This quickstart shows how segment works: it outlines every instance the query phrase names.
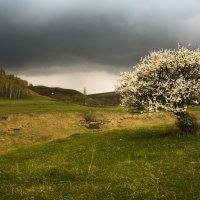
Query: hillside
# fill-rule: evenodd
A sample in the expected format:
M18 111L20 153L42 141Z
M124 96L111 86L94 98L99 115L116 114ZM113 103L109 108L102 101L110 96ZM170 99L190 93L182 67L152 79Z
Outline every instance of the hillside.
M59 94L64 95L81 95L83 94L75 90L71 89L65 89L57 87L53 87L39 86L29 86L29 88L38 93L44 95L48 96L53 95Z
M31 86L33 85L29 86L30 89L37 93L41 95L48 96L55 99L64 100L72 100L70 101L74 100L75 102L75 96L78 100L79 97L82 101L83 95L83 94L75 90L69 89L65 89L57 87L53 87L39 86Z
M84 95L80 92L72 89L65 89L57 87L53 87L39 86L32 86L32 85L28 87L33 91L41 95L47 96L52 98L55 99L67 102L80 104L85 105L98 105L98 103L94 100Z
M120 95L119 95L114 92L108 92L106 93L101 93L86 95L89 97L94 99L100 103L98 104L105 105L119 105L120 103Z
M71 89L65 89L57 87L36 86L35 86L29 86L30 89L38 93L38 94L50 97L54 99L61 100L68 102L76 103L86 105L95 106L99 105L104 106L119 105L120 103L120 96L114 92L100 93L95 94L85 95L78 91Z

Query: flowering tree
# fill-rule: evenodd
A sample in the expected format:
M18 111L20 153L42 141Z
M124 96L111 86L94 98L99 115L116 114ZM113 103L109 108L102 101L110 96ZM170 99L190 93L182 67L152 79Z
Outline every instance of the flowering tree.
M183 47L176 50L163 50L151 52L149 55L142 59L140 63L136 65L133 71L121 73L121 76L116 87L116 91L122 96L122 105L123 105L129 108L141 108L145 109L150 112L158 111L162 109L176 113L181 112L186 112L187 106L192 103L196 103L199 101L200 89L200 53L199 49L193 51Z
M195 103L199 103L200 87L200 50L190 50L184 47L180 47L176 50L167 50L153 51L143 59L135 66L133 71L121 73L120 78L116 87L116 91L122 96L122 104L129 109L133 109L137 108L145 110L149 112L153 112L161 110L169 111L179 115L180 113L184 113L189 105Z

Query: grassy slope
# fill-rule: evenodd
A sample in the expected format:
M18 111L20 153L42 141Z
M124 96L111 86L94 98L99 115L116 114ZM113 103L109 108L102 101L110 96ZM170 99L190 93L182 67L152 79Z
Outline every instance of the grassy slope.
M36 92L40 94L47 95L51 95L53 93L58 93L64 95L83 95L82 93L76 90L70 89L66 89L57 87L53 87L39 86L30 86L31 89Z
M107 111L122 111L122 108L118 107L106 107L102 108L96 107L89 107L75 104L62 102L54 100L48 97L41 96L36 94L34 94L30 99L12 100L6 100L0 99L0 115L7 114L14 114L35 113L44 113L65 112L81 112L89 110L97 111L99 109Z
M98 102L93 99L88 97L84 95L80 92L72 89L66 89L55 87L37 86L30 86L29 88L33 91L37 92L38 94L43 95L50 97L54 99L61 100L66 102L77 103L82 105L86 104L87 105L98 105Z
M87 95L87 96L99 101L101 104L106 105L119 105L120 103L120 95L115 93L116 92L109 92L105 93L100 93Z
M163 128L158 128L127 130L115 130L108 132L103 132L89 133L82 135L75 135L63 140L56 141L40 145L35 145L29 148L17 150L0 156L0 196L2 200L7 199L11 200L24 199L124 199L200 199L200 152L200 137L194 136L177 138L163 137L164 130Z
M85 126L80 124L80 120L82 120L82 116L84 112L92 111L97 112L107 112L111 113L122 112L122 109L119 107L90 107L67 103L62 102L54 100L48 97L41 96L33 93L31 99L15 100L6 100L0 99L0 116L5 115L9 116L7 120L0 120L0 154L23 146L29 146L33 144L56 139L68 137L70 135L77 133L85 132Z
M159 126L165 126L165 127L174 123L174 117L166 113L156 113L151 116L147 114L136 114L132 115L127 113L120 107L90 107L56 101L33 93L31 99L27 100L0 100L0 115L8 115L8 120L0 120L0 154L24 146L29 146L33 144L56 139L64 138L76 133L83 133L87 131L85 124L80 122L83 118L83 113L90 111L93 111L100 120L107 121L107 123L101 126L102 130L120 129L125 128L146 126L144 127ZM196 107L191 109L200 122L200 107Z

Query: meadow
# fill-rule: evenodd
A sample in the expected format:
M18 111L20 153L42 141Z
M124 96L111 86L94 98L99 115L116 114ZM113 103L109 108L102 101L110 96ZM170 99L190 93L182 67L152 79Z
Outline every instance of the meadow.
M170 136L165 134L174 126L175 117L168 113L156 113L151 115L143 114L131 114L127 113L120 107L89 107L55 101L47 97L43 97L38 95L26 100L0 100L0 116L8 116L8 120L0 120L0 140L1 144L0 153L0 199L4 200L31 199L148 199L200 199L200 140L199 135L193 136ZM99 130L93 130L87 129L83 123L83 114L88 111L95 113L100 119L104 119L107 122L101 126ZM193 107L189 110L200 120L200 107Z
M35 96L30 99L6 100L0 100L0 115L11 114L16 114L37 113L52 113L59 112L63 113L76 112L82 112L90 110L93 111L97 111L100 109L104 111L120 111L124 110L120 107L113 107L109 106L105 107L89 107L81 105L71 103L67 103L53 99L43 96Z

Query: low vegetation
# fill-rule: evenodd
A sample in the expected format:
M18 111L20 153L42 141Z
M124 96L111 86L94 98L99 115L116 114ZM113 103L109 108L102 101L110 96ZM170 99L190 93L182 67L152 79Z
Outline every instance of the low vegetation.
M67 103L46 98L42 98L38 97L36 100L34 96L34 99L26 100L21 100L21 99L16 101L4 100L0 100L0 115L9 114L15 114L36 113L55 113L59 112L63 113L76 112L83 112L91 110L92 111L98 111L98 110L114 112L124 112L122 107L113 107L109 106L105 107L90 107L82 105L79 105L71 103Z
M29 148L17 150L0 156L0 195L2 200L7 199L11 200L32 199L110 199L180 199L184 200L200 198L199 188L200 170L200 139L198 136L178 137L165 137L166 128L158 127L156 128L147 128L116 130L107 132L86 133L81 135L77 134L68 138L39 145L35 145Z

